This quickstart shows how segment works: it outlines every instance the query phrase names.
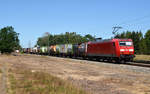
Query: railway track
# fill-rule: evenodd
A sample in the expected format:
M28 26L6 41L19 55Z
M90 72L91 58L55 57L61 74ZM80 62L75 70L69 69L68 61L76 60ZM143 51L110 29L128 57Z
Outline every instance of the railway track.
M126 65L131 65L131 66L147 67L147 68L150 68L150 61L136 61L136 62L135 61L134 62L126 62L126 63L122 63ZM105 63L111 63L109 61L102 61L102 62L105 62ZM80 60L84 60L82 58L74 58L74 59L80 59ZM90 60L90 61L97 61L97 60ZM17 56L17 54L14 55ZM98 62L101 62L101 61L98 61ZM41 54L40 56L42 56ZM88 59L85 59L88 60ZM63 57L62 58L63 58ZM111 62L112 63L112 62ZM115 64L115 63L114 64Z
M134 66L145 67L150 68L150 62L149 64L143 63L130 62L127 62L126 65L130 65Z

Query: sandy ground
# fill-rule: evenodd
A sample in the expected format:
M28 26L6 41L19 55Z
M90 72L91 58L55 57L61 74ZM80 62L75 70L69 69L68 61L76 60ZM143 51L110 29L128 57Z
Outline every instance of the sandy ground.
M113 64L107 64L98 62L94 61L79 60L73 59L54 57L46 56L26 55L21 55L17 56L0 56L0 64L2 65L3 62L6 62L7 68L13 68L17 67L22 68L29 69L33 71L43 71L45 72L69 81L73 83L74 85L82 88L92 93L93 94L150 94L150 71L142 72L144 71L140 72L140 68L137 67L132 67L134 68L139 71L134 71L130 69L133 68L129 66L130 68L123 65Z

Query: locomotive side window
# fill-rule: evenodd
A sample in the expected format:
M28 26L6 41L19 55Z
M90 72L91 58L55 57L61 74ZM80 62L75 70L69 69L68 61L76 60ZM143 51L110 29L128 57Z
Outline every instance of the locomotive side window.
M132 46L132 42L126 41L122 41L118 43L120 44L118 45L123 46Z

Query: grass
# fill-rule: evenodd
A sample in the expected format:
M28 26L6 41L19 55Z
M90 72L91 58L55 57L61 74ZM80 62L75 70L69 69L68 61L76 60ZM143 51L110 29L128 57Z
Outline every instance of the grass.
M17 77L18 73L17 74L17 75L13 73L9 74L10 87L8 91L9 93L7 94L86 94L86 92L80 89L73 86L72 84L53 76L46 73L40 72L33 72L35 73L28 71L23 71L19 73L19 77Z
M0 68L0 73L2 73L2 70Z
M135 55L137 56L133 59L136 61L142 60L143 61L150 61L150 55Z

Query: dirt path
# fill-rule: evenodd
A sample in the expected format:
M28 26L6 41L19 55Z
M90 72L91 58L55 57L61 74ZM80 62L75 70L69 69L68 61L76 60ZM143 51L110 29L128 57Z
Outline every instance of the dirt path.
M6 94L7 86L7 67L5 63L1 63L0 66L1 72L3 73L1 73L0 86L0 94Z
M136 67L132 67L114 64L102 64L104 63L97 64L96 65L94 61L76 60L64 58L52 57L43 56L27 55L23 55L19 56L9 56L9 60L8 57L0 57L0 60L9 62L9 64L10 68L14 68L16 67L22 69L22 68L29 69L33 71L43 71L45 72L69 81L73 83L75 85L95 94L150 94L150 70L143 69Z

